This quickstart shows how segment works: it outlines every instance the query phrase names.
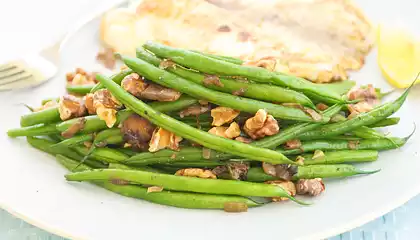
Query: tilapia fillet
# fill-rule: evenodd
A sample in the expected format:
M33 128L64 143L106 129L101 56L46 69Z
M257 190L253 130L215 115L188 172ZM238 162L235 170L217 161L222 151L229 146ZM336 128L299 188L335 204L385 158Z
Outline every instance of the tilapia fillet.
M133 10L114 10L103 17L101 28L101 39L109 46L120 52L133 55L135 47L148 40L158 41L176 47L199 50L222 55L235 56L250 62L265 58L275 59L275 70L301 77L317 82L328 82L347 79L348 71L360 69L364 63L364 59L372 47L374 38L372 28L362 12L349 1L344 0L209 0L144 0Z

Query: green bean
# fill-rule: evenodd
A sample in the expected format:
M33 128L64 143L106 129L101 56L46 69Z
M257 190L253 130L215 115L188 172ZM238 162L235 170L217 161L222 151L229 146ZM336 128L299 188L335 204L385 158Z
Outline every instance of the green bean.
M184 147L179 151L175 151L166 149L155 152L154 153L150 152L139 153L131 157L124 162L124 164L136 166L141 166L155 164L160 164L178 162L197 161L201 160L206 161L218 160L219 159L224 160L228 157L229 159L231 155L226 154L213 151L209 149L203 150L203 148L189 147ZM208 156L205 157L203 151L207 151Z
M159 192L148 193L147 188L133 185L116 185L108 182L104 182L95 184L115 193L128 197L140 199L159 204L181 208L200 209L223 209L226 202L227 203L243 203L250 207L256 207L262 205L245 197L222 195L215 195L196 193L178 192L163 190ZM63 156L58 155L56 160L71 171L75 172L91 170L89 166L77 162Z
M124 78L125 77L134 72L130 69L124 69L126 70L121 70L121 71L115 74L110 77L112 80L118 84L122 84L121 83ZM100 83L99 82L89 91L92 93L93 93L100 89L104 88L104 86Z
M319 85L325 88L323 89L328 89L335 92L340 95L343 95L348 93L351 88L355 86L356 82L354 81L349 80L345 80L345 81L338 82L326 84Z
M205 81L206 77L202 74L185 69L181 67L168 67L166 70L174 74L200 85L203 85L208 88L222 92L231 93L240 92L241 96L270 102L283 103L296 103L313 108L315 107L311 100L303 94L292 90L266 84L260 84L244 82L240 82L232 79L222 78L218 78L223 86L213 85L215 84L206 85ZM162 60L154 56L141 48L137 48L137 57L156 66L160 66Z
M363 174L371 174L376 173L380 171L380 169L371 171L367 171L358 169L352 165L344 164L336 164L334 165L317 165L303 166L299 167L297 172L293 177L295 180L300 179L326 178L338 178L351 176Z
M125 154L115 149L104 147L102 148L97 148L93 149L89 156L90 159L93 159L98 161L102 161L108 163L118 163L122 162L127 159L128 159L128 155ZM83 146L75 146L74 149L80 154L84 156L86 156L89 152L91 150Z
M169 167L188 168L213 168L219 166L226 165L226 162L220 161L211 161L208 160L204 161L183 161L163 164L153 165L156 166L161 167L161 166L165 167Z
M293 176L293 180L303 179L324 178L338 178L358 175L363 174L372 174L378 172L379 170L370 171L366 171L358 169L351 165L343 164L337 164L333 165L321 165L299 166L297 169L297 173ZM280 178L270 175L266 174L261 167L253 167L248 170L247 177L247 181L254 182L261 182L272 181Z
M286 107L279 105L264 102L215 91L177 76L140 59L122 56L122 58L126 65L147 79L157 83L166 87L172 88L196 98L200 98L206 100L215 104L254 114L260 109L264 109L273 116L278 118L309 122L325 122L330 119L323 117L319 120L316 120L311 117L302 110L297 108Z
M350 135L339 135L337 136L331 136L323 138L320 139L329 140L339 140L354 141L358 141L364 139L356 136Z
M158 169L146 166L142 167L135 167L129 166L119 163L110 163L108 168L111 169L118 169L135 170L145 171L149 172L164 173L164 172Z
M132 149L126 148L117 148L117 150L129 156L130 157L131 157L139 153L140 152L133 151Z
M54 155L59 154L69 157L78 161L82 161L83 157L77 153L68 148L52 149L51 150L51 146L57 142L41 138L27 137L27 138L27 142L33 147L47 153ZM85 163L92 167L97 168L105 168L108 166L101 162L89 159L88 158L85 162Z
M20 121L20 125L23 127L32 126L34 125L44 123L42 124L55 123L61 121L60 115L58 109L58 107L53 107L51 108L45 109L40 111L34 112L21 116Z
M278 73L274 73L262 68L249 66L238 65L208 57L200 54L185 50L174 48L157 43L148 42L142 46L152 52L158 57L171 60L179 65L194 69L204 73L206 73L227 76L241 76L257 82L269 83L294 90L305 94L310 93L317 95L330 102L343 102L340 95L332 91L323 88L318 85L301 78Z
M227 56L218 55L206 53L203 53L199 51L194 50L190 50L193 52L204 55L207 57L213 58L215 59L224 61L239 65L241 65L245 62L244 61L238 58Z
M280 197L285 197L301 204L305 204L290 196L282 187L266 184L253 183L231 180L207 179L195 178L163 174L140 171L113 169L106 169L100 171L94 170L67 174L65 178L69 181L109 181L115 179L121 179L136 184L148 184L162 187L167 190L184 191L203 193L237 195L241 196Z
M50 147L53 149L64 147L71 147L77 145L85 143L83 142L88 142L93 140L93 135L91 134L86 134L82 135L78 135L71 138L66 139Z
M104 84L111 93L121 102L127 107L156 125L172 132L177 135L197 143L205 147L219 151L228 153L245 158L273 163L285 163L296 164L280 153L267 149L259 148L233 140L220 137L197 129L172 118L154 109L125 91L118 85L108 78L99 74L97 79Z
M45 125L43 124L39 124L35 125L26 127L11 129L7 131L8 136L10 137L29 136L37 136L54 134L58 133L58 132L54 124Z
M376 161L378 157L378 151L374 150L340 150L342 151L337 151L325 152L323 156L316 157L314 160L313 154L305 154L301 156L304 158L304 165L329 164L354 163L369 162Z
M303 140L305 140L323 137L332 136L343 134L359 127L373 124L386 118L394 113L399 110L402 105L405 101L411 88L410 86L397 100L387 103L375 108L370 111L365 113L361 113L355 117L342 122L339 122L325 125L319 129L316 129L305 133L298 137Z
M109 144L121 144L123 141L123 137L121 131L121 129L117 128L110 128L112 129L107 129L103 130L96 135L94 139L93 144L98 147L102 147L105 146Z
M390 126L395 125L399 123L400 119L399 117L394 117L390 118L387 118L380 121L374 124L368 126L371 128L377 128Z
M66 87L67 92L72 93L84 95L89 94L92 89L95 85L87 84L89 85L81 85L67 84Z
M358 141L334 140L317 140L302 142L302 145L298 149L284 150L279 151L285 155L290 155L299 154L305 152L311 152L317 150L321 150L325 151L332 150L386 150L398 148L404 145L407 141L409 137L404 138L390 137L391 138L377 139L366 139Z
M181 96L177 101L169 102L153 102L149 104L152 107L157 111L163 112L167 112L180 110L198 102L197 100L187 96ZM91 116L81 117L86 120L83 129L79 132L84 133L90 133L99 131L108 128L105 121L101 120L96 114ZM61 123L57 124L57 131L63 132L76 123L80 122L80 118L76 118L74 119L68 120ZM128 109L118 111L117 116L117 122L113 125L117 126L121 122L134 113L134 112Z

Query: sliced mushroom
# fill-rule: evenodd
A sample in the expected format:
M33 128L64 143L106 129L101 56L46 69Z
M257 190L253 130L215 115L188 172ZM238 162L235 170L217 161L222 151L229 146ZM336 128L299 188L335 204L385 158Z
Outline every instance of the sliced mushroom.
M152 137L153 132L155 128L149 121L143 118L136 114L133 114L123 121L121 129L122 135L123 133L123 138L126 143L130 144L130 146L136 149L147 150L149 142Z

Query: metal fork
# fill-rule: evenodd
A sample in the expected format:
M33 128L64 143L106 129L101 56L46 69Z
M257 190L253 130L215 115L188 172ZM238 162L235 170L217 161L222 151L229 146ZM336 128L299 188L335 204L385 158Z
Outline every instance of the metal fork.
M72 35L85 24L93 20L101 14L113 8L127 5L126 0L115 0L102 5L100 8L87 18L83 19L70 30L65 38L46 48L37 54L25 56L20 59L11 61L4 64L0 64L0 91L16 90L35 87L53 78L58 72L60 56L60 46L62 42L65 42L68 37Z

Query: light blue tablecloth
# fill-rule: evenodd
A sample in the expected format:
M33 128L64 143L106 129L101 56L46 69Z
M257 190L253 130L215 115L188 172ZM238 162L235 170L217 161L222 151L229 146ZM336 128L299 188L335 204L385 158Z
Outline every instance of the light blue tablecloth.
M399 208L365 225L332 238L329 240L411 240L420 239L420 195ZM64 240L64 238L53 235L12 216L3 210L0 210L0 240Z

